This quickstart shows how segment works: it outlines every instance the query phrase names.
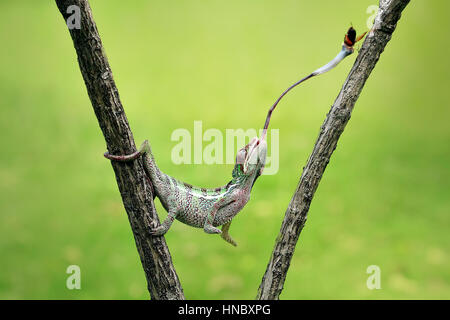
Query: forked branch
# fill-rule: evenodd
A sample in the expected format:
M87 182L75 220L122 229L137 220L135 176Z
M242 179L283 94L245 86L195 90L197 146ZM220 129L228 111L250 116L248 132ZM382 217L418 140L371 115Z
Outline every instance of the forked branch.
M310 204L321 178L342 133L350 117L355 103L367 79L391 37L402 12L410 0L381 0L379 13L375 21L374 30L369 33L343 87L323 124L312 153L305 167L296 191L289 205L270 260L258 291L258 299L277 299L281 293L292 256L301 231L305 223ZM68 8L75 5L80 11L80 28L69 29L77 54L79 64L93 108L106 141L108 151L112 154L130 154L136 151L132 134L120 100L118 92L87 0L55 0L65 22L73 12ZM146 178L141 159L129 163L112 162L121 196L127 213L147 280L149 292L153 299L184 299L184 295L167 246L163 237L151 237L147 231L154 228L151 221L159 221L154 207L151 181Z

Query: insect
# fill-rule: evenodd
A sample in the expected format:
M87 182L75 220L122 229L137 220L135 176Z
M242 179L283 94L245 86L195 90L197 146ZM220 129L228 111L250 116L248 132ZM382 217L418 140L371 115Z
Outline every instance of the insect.
M202 228L206 233L215 234L220 234L223 239L233 245L238 245L229 234L229 229L233 218L242 210L249 200L251 192L255 182L262 173L265 165L267 149L266 135L273 110L284 96L293 88L308 79L328 71L335 67L340 61L353 52L353 45L366 34L356 38L356 31L350 26L345 37L341 52L335 58L325 65L292 85L284 91L271 107L268 112L261 137L255 137L245 146L238 151L232 173L232 178L227 184L220 187L208 189L194 186L176 179L162 172L156 164L151 148L147 140L143 142L138 151L130 155L112 155L107 152L103 155L108 159L115 161L132 161L142 156L146 173L151 180L154 188L155 194L160 200L168 215L161 225L150 231L153 236L160 236L167 232L175 219L193 227ZM222 226L221 230L216 227Z

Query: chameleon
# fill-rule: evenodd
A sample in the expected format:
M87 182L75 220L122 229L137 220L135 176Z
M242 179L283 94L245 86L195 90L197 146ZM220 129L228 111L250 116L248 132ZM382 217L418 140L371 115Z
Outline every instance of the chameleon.
M142 156L146 173L152 182L155 194L168 214L166 218L161 225L149 231L152 236L160 236L165 234L170 228L175 219L190 226L203 229L207 234L219 234L222 238L233 246L237 246L236 241L229 235L229 229L233 218L242 210L249 200L254 183L263 172L265 165L267 153L267 147L266 134L273 110L286 93L299 84L308 79L331 70L342 60L353 52L353 45L364 37L365 33L356 39L356 31L350 26L345 37L342 49L337 56L328 63L286 89L270 108L260 137L255 137L246 145L237 152L231 180L227 184L217 188L203 188L194 186L176 179L162 172L156 164L149 142L145 140L137 151L129 155L112 155L107 152L103 156L113 161L132 161ZM216 227L222 226L221 230Z
M105 153L106 158L117 161L131 161L143 155L144 165L145 170L152 182L156 196L160 199L161 204L168 213L167 217L160 226L150 231L150 235L157 236L165 234L169 229L175 219L188 225L199 228L203 228L206 233L213 234L220 234L223 239L234 246L238 245L228 233L232 220L236 214L240 212L249 200L252 188L256 180L263 173L267 152L267 144L265 139L260 140L256 136L245 146L238 151L232 174L232 179L224 186L212 189L196 187L176 179L162 172L156 164L148 139L144 141L138 151L130 155L122 156L116 156ZM222 226L222 230L218 229L217 226Z

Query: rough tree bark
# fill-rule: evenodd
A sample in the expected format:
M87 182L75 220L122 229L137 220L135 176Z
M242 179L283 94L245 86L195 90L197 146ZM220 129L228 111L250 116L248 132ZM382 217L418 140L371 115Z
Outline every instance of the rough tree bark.
M69 29L77 54L80 68L94 110L105 139L108 151L112 154L129 154L135 152L136 148L131 130L124 112L108 61L104 52L101 40L87 0L56 0L56 4L65 21L80 9L80 29ZM184 299L184 294L167 246L164 237L151 237L146 231L160 223L153 202L153 197L151 181L145 175L141 159L128 163L112 162L117 182L129 220L146 277L149 292L152 299ZM76 8L68 9L75 4Z
M339 94L331 108L322 126L314 147L301 176L299 183L286 211L284 219L271 256L257 294L257 299L271 300L278 299L283 287L286 276L298 239L306 221L311 201L338 141L350 117L354 106L364 85L385 47L389 41L403 10L410 0L380 0L379 11L375 20L373 31L368 34L355 62Z

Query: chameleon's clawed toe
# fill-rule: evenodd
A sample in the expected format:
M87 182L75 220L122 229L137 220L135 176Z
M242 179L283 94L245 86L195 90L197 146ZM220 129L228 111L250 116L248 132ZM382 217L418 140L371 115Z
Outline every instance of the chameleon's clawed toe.
M213 225L205 225L204 227L204 231L209 234L221 234L222 232L221 230L217 228L212 226Z
M164 227L163 226L159 226L159 227L149 230L150 235L155 236L160 236L164 234L165 234L166 231Z

